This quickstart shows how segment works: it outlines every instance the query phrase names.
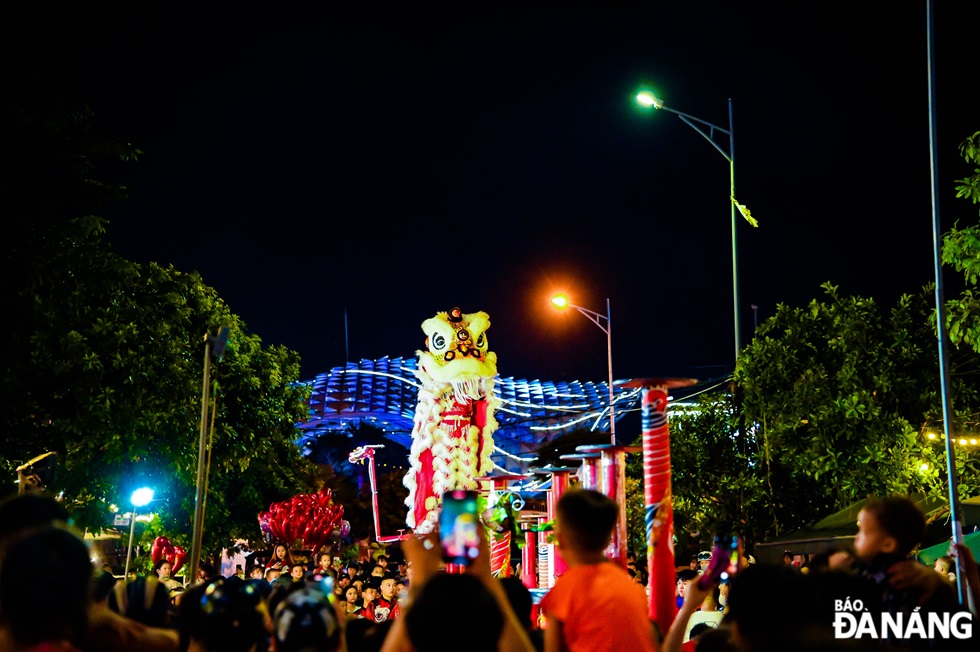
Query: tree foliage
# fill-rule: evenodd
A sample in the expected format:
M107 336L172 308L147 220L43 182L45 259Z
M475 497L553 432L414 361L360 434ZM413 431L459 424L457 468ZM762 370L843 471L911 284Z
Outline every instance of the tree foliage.
M143 484L155 487L158 499L150 508L160 516L159 525L175 542L188 543L194 509L203 376L204 334L229 324L233 333L223 360L212 365L216 402L205 526L205 549L216 550L235 538L258 538L257 514L272 502L316 488L316 469L299 455L294 424L306 416L307 388L298 383L299 355L281 346L266 347L199 276L154 263L138 265L113 254L109 246L104 221L88 212L124 195L124 187L92 178L95 160L130 160L140 153L135 147L90 135L91 112L84 106L54 104L23 107L4 102L5 156L13 173L3 184L0 205L12 219L2 254L12 272L3 276L2 299L11 316L0 369L3 435L0 445L0 468L9 492L16 466L42 452L58 452L59 463L52 490L62 493L77 525L97 532L110 523L110 504L127 511L130 491Z
M694 410L672 409L670 421L676 527L679 547L707 543L713 530L742 527L752 542L800 529L862 498L873 495L922 492L943 500L948 497L934 292L933 286L901 297L892 308L882 308L874 299L841 295L836 287L826 282L824 298L800 307L777 305L776 314L758 327L754 338L740 353L733 380L742 400L735 406L730 393L701 398ZM953 432L958 440L976 437L980 411L977 377L980 365L980 296L975 291L980 274L980 227L954 228L944 239L943 262L963 274L967 289L944 307L952 346L948 351L951 373L949 390L954 411ZM975 446L954 446L959 497L980 494L980 453ZM980 171L957 182L957 196L980 204ZM966 162L980 163L979 131L960 146ZM740 437L738 422L744 423L744 449L730 445Z
M33 328L13 348L3 376L6 435L0 453L11 464L45 451L56 451L62 461L56 487L64 492L80 526L97 530L108 522L109 504L128 505L128 493L139 484L153 485L166 504L154 505L171 535L187 531L194 511L203 373L204 334L230 324L233 333L222 361L212 364L217 410L214 421L206 527L211 543L234 537L253 537L257 533L256 514L270 503L306 487L309 470L295 445L295 424L306 415L306 389L295 382L299 372L298 355L282 347L264 347L196 273L185 273L155 264L137 265L112 254L101 244L100 221L88 219L89 233L53 250L41 261L25 292L20 317Z
M774 513L773 533L798 528L869 495L921 492L943 495L944 464L936 446L924 436L927 429L941 422L937 350L931 324L932 310L928 287L916 296L904 295L888 313L881 311L873 299L840 296L835 287L825 284L828 301L812 301L805 309L780 305L775 316L763 324L740 357L735 379L744 392L743 407L747 421L755 425L761 453L758 461L772 490ZM967 416L976 404L973 377L978 359L971 353L958 357L953 385L961 418ZM975 479L962 488L975 487Z
M669 413L673 503L676 545L679 560L686 552L696 552L710 545L713 535L720 532L737 533L751 538L756 525L752 520L758 511L765 512L765 498L759 474L754 469L753 458L740 451L755 449L751 432L743 443L739 441L736 417L731 393L721 391L703 394L689 404L671 406ZM627 466L628 475L642 482L642 455L631 456ZM635 445L642 445L642 436L635 441ZM640 484L640 503L642 507L642 484Z

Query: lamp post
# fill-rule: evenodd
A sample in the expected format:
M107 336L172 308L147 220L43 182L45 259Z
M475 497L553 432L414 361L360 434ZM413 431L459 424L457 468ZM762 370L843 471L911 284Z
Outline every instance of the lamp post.
M218 337L212 336L206 332L204 336L205 348L203 370L202 405L196 485L195 508L193 526L191 554L191 577L196 577L200 563L206 493L207 429L207 415L209 400L210 364L212 355L218 361L222 360L230 333L230 327L224 326L219 329Z
M136 508L145 506L153 500L154 494L154 490L150 488L145 487L135 490L132 494L130 500L134 508L131 514L131 527L124 574L124 579L128 579L128 574L132 553L136 515Z
M648 91L637 93L636 100L641 106L667 111L674 114L703 137L729 162L730 174L731 234L732 263L735 359L736 361L741 348L741 330L739 320L739 311L740 303L738 271L736 217L733 118L732 99L728 100L729 125L727 129L706 121L668 107L662 101ZM727 135L728 145L727 150L716 142L715 131Z
M616 446L613 375L611 340L611 320L610 301L607 297L607 311L605 315L596 312L571 303L567 295L563 294L557 294L552 297L551 302L555 307L560 309L573 308L585 316L598 326L607 336L608 389L610 429L611 444Z

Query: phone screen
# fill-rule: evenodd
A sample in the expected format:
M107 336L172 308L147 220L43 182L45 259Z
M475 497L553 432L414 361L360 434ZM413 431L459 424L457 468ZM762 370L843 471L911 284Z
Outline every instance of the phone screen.
M739 537L732 535L719 535L714 537L714 547L710 564L698 581L701 588L705 589L717 582L731 579L739 569L741 561L741 543Z
M454 490L444 493L439 520L440 535L443 557L446 562L461 565L468 565L479 555L479 531L480 523L477 512L477 495L475 491Z

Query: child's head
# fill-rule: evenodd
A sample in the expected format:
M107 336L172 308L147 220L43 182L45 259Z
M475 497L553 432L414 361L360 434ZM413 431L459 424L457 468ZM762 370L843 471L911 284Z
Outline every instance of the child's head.
M557 504L557 530L561 547L587 553L600 553L608 546L619 515L619 506L611 499L597 491L586 489L571 489L562 495Z
M889 554L903 557L908 555L924 536L926 526L924 514L913 502L902 496L870 500L858 515L858 532L854 541L855 552L859 558L869 561L879 554Z

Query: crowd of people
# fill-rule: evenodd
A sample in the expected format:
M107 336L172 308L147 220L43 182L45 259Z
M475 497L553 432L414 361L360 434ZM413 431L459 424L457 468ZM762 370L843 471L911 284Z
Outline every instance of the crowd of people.
M933 568L909 558L924 533L925 519L914 503L898 497L870 501L860 513L853 548L827 550L810 558L783 564L744 564L716 576L707 550L677 574L677 614L663 632L650 617L650 582L631 556L625 569L605 556L620 510L614 501L595 491L574 488L557 501L554 536L567 567L535 609L528 589L516 578L493 578L485 534L477 558L460 572L446 572L437 532L401 541L402 558L375 557L368 563L344 563L330 550L322 550L311 559L295 558L287 546L278 546L269 559L225 578L203 563L195 582L185 585L173 579L169 562L157 562L153 573L121 580L93 565L87 545L70 524L68 512L53 497L27 493L0 503L0 650L14 652L296 652L345 651L420 652L458 648L491 652L735 651L812 650L977 650L973 615L962 601L948 568L955 562L973 604L980 604L980 573L968 547L955 546L951 558Z

